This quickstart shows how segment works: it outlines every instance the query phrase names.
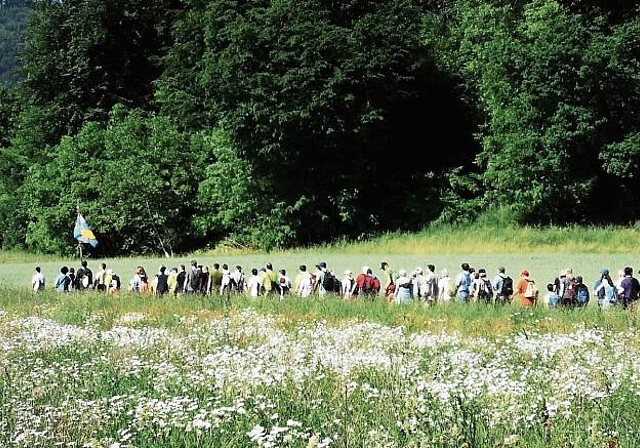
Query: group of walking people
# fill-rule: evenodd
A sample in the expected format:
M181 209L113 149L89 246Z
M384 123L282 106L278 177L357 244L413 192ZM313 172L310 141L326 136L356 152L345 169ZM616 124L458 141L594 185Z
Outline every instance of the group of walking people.
M244 294L253 297L283 297L293 295L302 297L338 295L347 300L358 298L372 300L381 297L390 302L399 304L411 301L430 303L457 301L462 303L479 302L494 304L518 303L522 306L573 307L587 306L593 296L597 300L598 306L603 309L618 305L625 309L639 299L640 285L630 266L620 270L616 280L612 279L608 268L603 268L591 289L585 284L581 275L574 276L571 268L563 269L553 281L547 283L541 292L528 270L522 270L517 279L510 278L503 266L498 268L491 279L485 268L476 269L467 263L462 263L458 274L452 278L446 268L437 273L435 265L429 263L426 268L416 267L411 273L404 269L394 270L387 261L380 264L380 277L376 276L370 266L363 266L357 276L349 269L339 276L329 269L326 262L320 262L310 269L301 264L292 280L285 269L275 270L270 262L259 268L253 268L246 276L240 264L231 268L226 264L213 263L211 267L191 260L189 266L181 265L167 270L165 265L160 266L157 273L149 276L143 266L137 266L127 284L123 285L120 276L103 262L96 274L89 268L86 260L82 260L78 269L62 266L53 286L58 292L95 291L118 295L122 289L134 293L176 296L186 294L215 295ZM45 278L39 267L35 267L31 286L35 292L45 290Z

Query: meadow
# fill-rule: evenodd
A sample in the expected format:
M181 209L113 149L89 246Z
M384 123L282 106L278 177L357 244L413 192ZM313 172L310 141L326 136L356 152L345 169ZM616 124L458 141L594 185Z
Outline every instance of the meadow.
M61 264L78 265L78 261L5 254L0 276L0 447L89 447L122 448L219 446L224 447L639 447L640 363L639 313L613 308L603 312L595 306L571 310L447 303L431 306L415 303L399 306L383 302L345 301L338 298L269 300L244 297L158 297L126 293L114 297L92 293L57 294L51 290L35 295L27 289L34 263L41 265L50 282ZM151 273L158 264L186 263L192 258L209 265L214 261L251 268L269 261L294 273L298 265L325 261L337 271L369 264L377 274L380 260L406 270L432 263L455 274L462 260L492 272L501 264L513 275L527 267L537 279L553 279L559 269L570 266L590 284L604 265L614 271L640 258L632 253L595 250L603 245L578 245L574 254L559 242L528 248L526 244L494 244L491 234L470 236L471 231L456 238L464 247L446 252L427 236L388 236L362 246L326 247L282 253L256 254L219 252L190 254L179 259L135 258L103 260L120 272L124 280L137 264L145 264ZM463 250L475 241L484 251ZM95 272L100 259L89 261Z

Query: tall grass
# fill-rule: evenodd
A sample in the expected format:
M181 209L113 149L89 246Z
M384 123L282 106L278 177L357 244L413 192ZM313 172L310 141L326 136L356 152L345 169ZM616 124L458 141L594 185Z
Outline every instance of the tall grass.
M614 308L603 314L595 305L576 310L546 309L541 306L531 309L524 309L515 304L500 305L445 303L432 305L416 302L400 306L386 302L381 296L374 301L355 300L345 301L337 297L303 299L291 296L282 300L239 296L197 296L159 297L134 293L123 293L115 297L95 292L61 294L53 292L34 294L30 292L5 288L0 291L0 309L15 317L37 316L54 320L62 324L83 325L91 315L101 315L102 326L112 326L123 314L144 313L146 324L158 327L168 327L178 322L176 316L191 316L203 321L227 315L236 315L249 308L262 314L275 316L281 328L290 330L301 322L324 321L334 326L350 322L372 322L392 327L402 326L409 332L455 333L465 336L502 336L515 333L539 331L550 332L566 332L578 326L620 331L638 325L640 317L637 313Z

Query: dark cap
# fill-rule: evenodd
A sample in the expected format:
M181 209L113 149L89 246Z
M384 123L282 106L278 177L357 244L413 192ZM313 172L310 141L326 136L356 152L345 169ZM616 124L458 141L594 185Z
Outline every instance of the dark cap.
M315 266L317 266L321 268L326 268L327 266L326 262L322 262L324 261L320 262Z
M387 265L388 267L388 263L386 261L382 261L384 262L381 262L380 269L384 269Z

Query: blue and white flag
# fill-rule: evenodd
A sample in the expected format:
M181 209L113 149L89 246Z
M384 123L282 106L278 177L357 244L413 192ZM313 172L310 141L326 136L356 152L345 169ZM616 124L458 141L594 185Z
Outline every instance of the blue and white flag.
M74 237L81 243L89 244L94 247L98 246L98 242L94 234L90 228L88 224L82 215L78 213L74 230Z

